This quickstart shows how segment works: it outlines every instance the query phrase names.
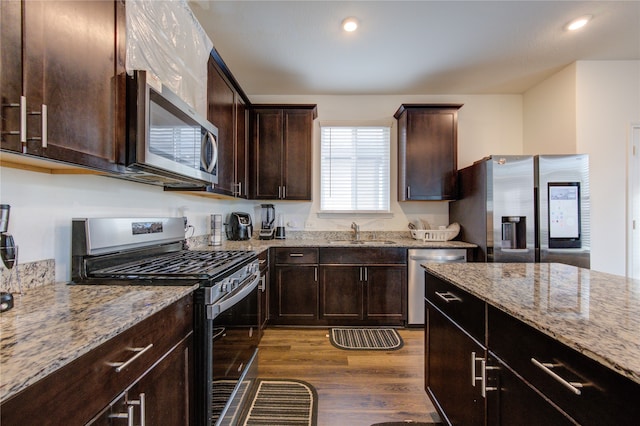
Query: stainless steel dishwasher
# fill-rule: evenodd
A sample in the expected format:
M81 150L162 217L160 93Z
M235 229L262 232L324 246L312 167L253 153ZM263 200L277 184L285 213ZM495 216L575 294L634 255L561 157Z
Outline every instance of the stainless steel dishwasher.
M425 270L420 265L424 263L459 263L466 262L467 258L467 253L466 249L410 249L408 252L409 256L408 267L408 325L424 325Z

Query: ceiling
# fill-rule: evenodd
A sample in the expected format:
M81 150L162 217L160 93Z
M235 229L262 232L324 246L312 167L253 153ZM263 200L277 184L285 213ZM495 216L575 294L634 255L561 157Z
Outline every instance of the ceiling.
M190 6L239 84L248 95L303 95L502 94L521 93L576 60L640 60L640 1L360 1L227 1L191 0ZM570 32L563 28L571 20L585 14L593 15L591 22L580 31ZM350 15L360 20L360 26L354 34L342 31L341 21Z

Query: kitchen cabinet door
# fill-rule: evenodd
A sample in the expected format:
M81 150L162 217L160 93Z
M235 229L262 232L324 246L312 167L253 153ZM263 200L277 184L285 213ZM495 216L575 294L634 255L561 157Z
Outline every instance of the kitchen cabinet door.
M275 323L286 324L306 325L311 321L317 321L318 317L318 268L314 265L280 265L276 267L275 276L275 301L277 304L274 310L276 315L273 319Z
M457 111L462 105L439 105L405 104L400 107L394 116L398 121L398 201L429 200L455 200L457 193Z
M312 200L311 189L312 141L313 121L315 113L315 105L313 110L284 110L283 148L282 169L282 199L295 200Z
M217 55L215 60L213 54L208 60L208 78L207 87L208 109L208 120L218 128L218 182L210 192L237 197L247 198L246 186L246 154L247 148L246 129L247 125L246 112L246 104L239 92L226 75L217 61L221 61Z
M7 140L3 137L3 148L49 159L106 171L116 171L116 141L119 136L117 114L123 110L124 104L119 97L125 93L119 90L117 75L124 72L124 2L96 1L23 1L22 6L22 92L26 105L26 142L19 143L12 134ZM17 73L13 73L10 90L15 92L15 86L19 85ZM3 17L6 5L8 11L16 5L12 2L3 2ZM9 104L19 103L21 99L6 99ZM11 25L7 31L15 33L15 26Z
M366 275L366 282L363 288L365 293L365 311L366 319L371 321L375 320L388 324L396 324L406 322L406 291L407 287L406 266L367 266L365 271Z
M22 146L20 142L20 101L22 93L22 14L20 1L0 1L0 64L3 64L0 68L0 123L1 137L0 148L21 153Z
M480 375L481 359L485 358L485 349L469 336L431 304L426 301L425 342L425 384L427 392L442 417L446 419L448 424L457 425L484 425L485 419L485 401L481 393L481 383L475 379Z
M320 267L320 287L321 285L320 295L321 317L326 320L337 320L341 321L348 320L363 320L365 315L364 308L364 296L363 287L365 283L364 278L364 268L359 266L326 266L324 265Z
M253 157L251 174L252 178L250 191L252 199L280 199L282 189L282 157L283 137L282 133L283 123L283 111L279 109L263 109L252 112L252 143L251 152Z
M311 185L312 143L313 121L317 114L316 105L253 105L251 114L250 181L250 198L255 199L311 200Z

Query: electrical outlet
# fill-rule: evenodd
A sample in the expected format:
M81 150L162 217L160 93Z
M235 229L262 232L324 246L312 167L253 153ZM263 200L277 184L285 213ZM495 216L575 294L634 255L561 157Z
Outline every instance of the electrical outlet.
M312 228L314 227L314 223L309 221L305 221L305 228L308 229Z

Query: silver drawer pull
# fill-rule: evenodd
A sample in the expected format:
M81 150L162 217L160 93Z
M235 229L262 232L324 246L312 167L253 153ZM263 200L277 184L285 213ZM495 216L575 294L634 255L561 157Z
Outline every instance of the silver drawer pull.
M585 386L585 384L577 382L570 382L566 380L553 371L551 370L556 367L562 366L562 364L544 363L540 362L534 358L531 358L531 362L535 365L553 378L573 393L577 395L581 395L581 390L579 390Z
M135 352L135 355L131 357L131 358L124 362L118 362L108 363L109 366L116 367L115 371L119 373L130 365L134 361L141 356L147 351L153 347L153 342L145 347L127 348L130 351Z
M462 302L463 300L452 292L447 291L443 293L439 292L435 292L435 294L447 303L454 302Z
M113 413L108 416L111 419L127 419L127 426L133 426L134 424L134 407L130 405L127 408L127 412L125 413Z
M289 256L292 257L302 257L305 255L302 253L290 253Z

